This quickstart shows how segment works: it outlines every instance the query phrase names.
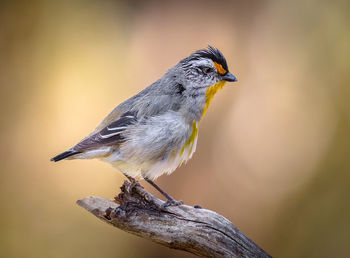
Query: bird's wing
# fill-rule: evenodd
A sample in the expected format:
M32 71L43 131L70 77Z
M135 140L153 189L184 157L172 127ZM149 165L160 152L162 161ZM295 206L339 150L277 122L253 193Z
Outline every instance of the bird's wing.
M128 126L137 122L137 118L136 113L132 112L127 112L122 114L118 119L110 123L99 131L87 137L80 142L72 148L76 151L83 151L100 147L100 146L111 145L123 142L124 138L122 134Z
M124 130L130 125L136 123L138 120L155 116L170 110L178 111L181 94L169 94L168 92L164 92L163 85L160 80L157 81L136 95L130 98L119 105L111 112L93 132L71 149L74 151L83 151L100 147L100 146L117 144L124 141L123 134Z

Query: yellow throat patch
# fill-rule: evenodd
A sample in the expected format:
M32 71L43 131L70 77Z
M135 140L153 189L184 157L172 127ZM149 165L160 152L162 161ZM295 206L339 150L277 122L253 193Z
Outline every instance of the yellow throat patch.
M206 102L205 107L203 111L202 118L206 113L208 108L214 96L217 92L217 91L222 89L226 83L226 81L220 81L214 85L209 87L206 92Z
M214 85L209 87L206 92L206 100L205 107L203 111L202 117L205 115L208 108L214 96L217 92L217 91L222 89L226 83L226 81L220 81ZM195 141L198 136L198 125L196 121L192 123L192 132L188 139L182 148L180 154L183 155L185 149L189 148L189 153L192 153L193 146Z

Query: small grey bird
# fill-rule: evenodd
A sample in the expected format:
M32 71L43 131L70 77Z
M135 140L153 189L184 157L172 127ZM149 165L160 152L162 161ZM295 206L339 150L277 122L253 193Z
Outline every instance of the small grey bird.
M135 178L143 178L165 196L167 200L164 206L179 205L183 201L177 201L163 191L152 181L164 173L170 174L179 166L190 159L195 151L198 135L198 123L205 114L213 97L220 88L221 90L227 81L232 82L237 81L236 77L228 71L226 60L221 52L210 45L207 49L199 50L184 59L166 72L164 76L134 96L117 106L92 133L68 150L50 160L55 162L65 159L86 159L97 158L110 163L124 174L132 183L136 182Z

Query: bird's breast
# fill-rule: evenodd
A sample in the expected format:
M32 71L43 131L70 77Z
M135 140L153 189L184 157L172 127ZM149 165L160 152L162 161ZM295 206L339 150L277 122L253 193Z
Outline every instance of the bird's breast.
M192 124L192 131L190 135L182 148L180 152L181 159L181 163L190 159L195 151L198 137L198 122L196 121L195 120Z

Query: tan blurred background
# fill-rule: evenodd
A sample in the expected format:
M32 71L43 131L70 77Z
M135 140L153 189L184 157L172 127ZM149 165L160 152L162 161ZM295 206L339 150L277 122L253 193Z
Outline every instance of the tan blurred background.
M164 74L167 69L195 50L211 44L222 50L227 59L230 69L239 79L238 83L228 86L218 93L200 126L199 143L193 159L170 176L163 176L157 182L172 195L190 205L198 204L223 214L264 249L275 257L350 257L350 165L349 156L350 104L349 100L350 58L350 1L140 1L54 1L22 2L2 1L0 7L1 161L0 188L1 211L0 220L0 257L192 257L192 255L169 249L113 228L99 221L75 204L75 200L92 195L113 198L125 178L108 165L96 160L49 163L50 158L70 147L90 132L115 105L138 92Z

